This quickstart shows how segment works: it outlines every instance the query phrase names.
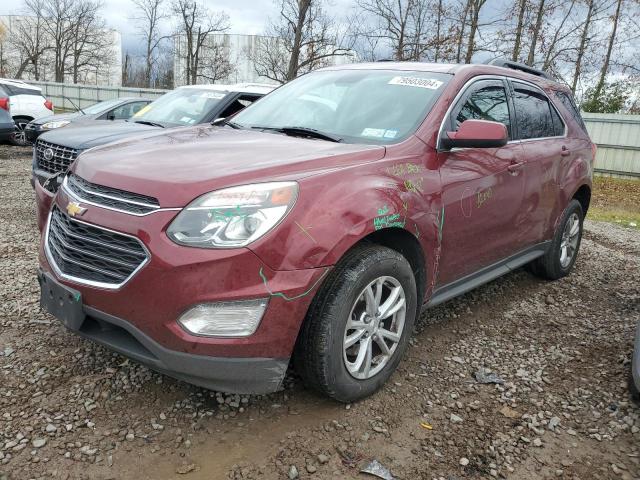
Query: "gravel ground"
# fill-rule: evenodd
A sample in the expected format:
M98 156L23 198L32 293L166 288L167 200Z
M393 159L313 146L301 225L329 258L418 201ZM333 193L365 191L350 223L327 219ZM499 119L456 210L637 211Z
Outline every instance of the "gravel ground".
M375 458L399 479L513 478L640 478L640 408L629 401L627 386L634 326L640 315L640 233L608 224L589 221L574 274L551 284L520 270L423 315L407 355L388 385L374 397L353 405L339 405L308 392L292 377L283 392L267 396L238 396L211 392L170 379L66 332L53 318L39 311L36 275L38 241L33 196L29 182L30 150L0 146L1 221L0 262L2 305L0 312L0 479L142 479L365 478L358 470ZM502 384L478 383L476 373L494 372Z

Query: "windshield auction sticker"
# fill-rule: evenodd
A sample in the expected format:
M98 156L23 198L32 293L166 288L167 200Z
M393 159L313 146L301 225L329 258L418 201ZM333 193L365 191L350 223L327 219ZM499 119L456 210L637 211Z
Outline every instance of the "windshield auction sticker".
M397 76L391 79L387 84L394 85L410 86L429 89L433 90L437 90L444 82L438 80L418 77Z

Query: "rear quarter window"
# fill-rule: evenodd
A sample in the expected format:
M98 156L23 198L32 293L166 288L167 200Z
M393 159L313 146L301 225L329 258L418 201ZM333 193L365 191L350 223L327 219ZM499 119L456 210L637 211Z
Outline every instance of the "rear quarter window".
M19 87L11 85L3 85L2 87L6 90L8 94L12 96L19 95L28 95L42 97L41 91L27 88Z
M582 129L586 134L587 132L586 126L576 105L574 100L571 95L565 92L561 91L554 91L556 98L562 103L565 108Z

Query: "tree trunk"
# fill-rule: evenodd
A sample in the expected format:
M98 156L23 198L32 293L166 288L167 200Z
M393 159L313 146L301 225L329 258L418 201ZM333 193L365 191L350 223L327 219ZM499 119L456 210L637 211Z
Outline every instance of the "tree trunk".
M465 57L465 63L470 63L475 49L475 37L478 27L478 23L480 10L484 4L484 0L473 0L472 20L471 21L470 30L468 39L467 50Z
M464 33L469 12L470 7L473 0L467 0L464 11L461 24L460 30L457 41L457 45L456 62L460 63L461 59L462 49L462 45L464 37Z
M599 97L606 79L610 64L611 56L616 37L619 19L623 0L617 0L616 10L614 16L612 30L609 39L607 50L600 74L599 79L593 94L593 98Z
M514 46L512 57L512 61L517 62L519 57L521 46L522 34L524 26L524 16L526 9L527 4L527 0L520 0L518 12L518 22L516 28Z
M533 34L528 56L526 64L533 67L535 60L535 51L537 44L537 42L540 32L544 15L545 0L540 0L539 7L537 13L535 28Z
M298 0L297 4L298 6L298 14L297 23L295 29L291 53L288 66L286 80L289 81L294 79L297 75L300 56L301 52L300 52L302 40L302 34L307 15L312 0Z
M438 0L437 13L436 32L435 47L434 62L437 63L439 59L440 47L441 49L440 40L441 31L442 13L442 6L443 0Z
M572 91L575 93L577 87L577 83L581 74L582 62L584 55L588 38L589 30L590 25L592 20L595 0L588 0L588 9L582 33L576 61L573 79L572 84Z

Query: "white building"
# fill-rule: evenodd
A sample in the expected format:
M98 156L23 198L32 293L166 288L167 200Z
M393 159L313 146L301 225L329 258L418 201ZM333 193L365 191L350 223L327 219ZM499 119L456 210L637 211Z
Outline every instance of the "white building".
M100 59L78 69L78 83L84 84L120 86L122 74L121 34L115 29L104 29L99 32L101 38L105 39L106 46L102 51ZM35 29L35 17L12 15L0 16L0 31L5 30L0 35L0 65L2 69L2 76L11 77L15 76L24 58L16 44L19 32L29 29ZM39 81L55 81L54 58L53 49L49 48L40 58ZM28 65L20 77L24 80L35 80L35 73L32 65ZM43 42L53 48L52 40L43 33ZM65 76L65 83L73 83L73 74L68 72ZM69 68L73 60L69 59ZM19 29L22 23L23 28Z

